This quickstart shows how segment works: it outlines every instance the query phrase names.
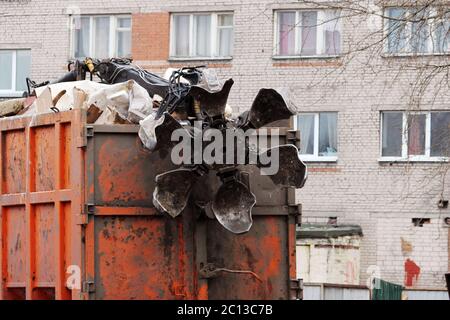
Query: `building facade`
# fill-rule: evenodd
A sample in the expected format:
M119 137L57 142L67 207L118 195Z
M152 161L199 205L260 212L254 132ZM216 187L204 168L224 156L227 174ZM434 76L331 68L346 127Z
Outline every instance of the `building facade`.
M189 65L206 65L216 69L220 77L231 77L236 81L229 102L236 114L248 110L260 87L290 87L300 116L294 119L295 126L302 131L302 157L308 162L309 174L307 185L296 193L303 206L303 222L315 224L327 224L331 218L339 224L358 224L362 229L363 235L358 246L360 251L355 278L363 285L371 275L411 288L445 289L444 274L449 271L449 227L444 221L450 214L447 201L450 197L447 155L450 103L446 71L432 72L434 66L449 64L448 23L435 24L432 40L417 39L407 31L418 27L414 24L398 29L386 21L386 16L399 17L406 12L399 8L372 7L369 15L346 14L339 10L339 1L314 4L285 0L174 1L104 0L93 1L9 0L0 2L0 98L18 96L25 90L24 80L28 75L37 82L54 79L65 73L68 59L86 56L131 56L138 65L161 75L166 69ZM385 29L393 28L390 36L384 37Z

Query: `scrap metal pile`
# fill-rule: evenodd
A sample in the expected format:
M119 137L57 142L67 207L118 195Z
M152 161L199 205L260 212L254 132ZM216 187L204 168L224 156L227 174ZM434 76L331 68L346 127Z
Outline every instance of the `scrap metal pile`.
M18 115L27 116L49 112L58 112L79 108L87 109L87 122L95 124L140 124L139 136L147 149L167 155L171 153L178 142L172 140L173 133L177 131L188 137L194 150L197 139L212 129L217 130L226 136L226 130L243 131L259 129L275 121L287 119L293 115L294 109L286 94L275 89L260 89L250 109L234 119L226 102L234 82L230 79L226 81L219 80L213 71L205 67L188 67L168 72L165 78L149 72L124 59L97 60L88 58L83 61L76 61L70 64L68 73L56 81L38 84L28 79L28 98L0 102L0 117ZM244 163L220 161L216 163L194 160L196 150L175 169L158 173L152 201L158 210L173 217L180 215L191 200L210 217L215 217L222 226L235 234L248 232L252 225L252 209L256 203L255 195L251 192L245 167L251 165L256 166L263 172L268 165L260 159L277 152L280 170L268 176L277 187L303 187L307 176L306 167L299 158L297 148L293 145L282 145L263 150L245 140L243 153L235 148L229 150L225 145L220 151L223 155L232 154L232 160L242 155ZM212 172L221 181L217 189L207 185ZM199 196L192 190L199 186L209 194L205 197ZM214 142L201 140L201 151ZM91 80L85 80L89 72ZM257 162L251 162L250 158L256 158ZM92 81L99 78L101 82Z

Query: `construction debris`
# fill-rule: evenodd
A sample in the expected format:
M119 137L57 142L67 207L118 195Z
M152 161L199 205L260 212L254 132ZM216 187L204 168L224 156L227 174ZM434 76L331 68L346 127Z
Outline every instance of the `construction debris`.
M115 109L111 107L107 106L100 116L95 122L95 124L103 125L124 124L134 124L126 118Z
M73 90L73 101L74 99L73 105L74 109L79 109L83 108L84 104L86 101L88 97L87 93L84 91L80 89L75 87Z
M167 155L179 143L172 140L173 133L178 130L188 138L188 146L210 129L218 130L225 138L227 130L240 131L259 129L275 121L287 119L294 114L294 108L286 90L260 89L250 109L234 119L227 101L234 83L233 79L219 80L215 72L205 67L188 67L177 70L168 70L164 78L133 65L130 60L117 59L99 60L89 58L72 64L68 73L53 83L46 82L40 85L28 79L29 87L36 99L23 114L30 115L52 112L58 112L79 108L87 110L87 123L101 125L140 124L139 136L144 146L152 152L162 152ZM196 202L195 195L191 192L198 183L209 184L200 178L215 172L222 184L212 192L202 207L226 229L237 234L248 232L253 224L252 209L258 201L250 189L247 172L241 170L241 164L257 166L262 175L270 175L269 168L260 158L268 159L273 154L278 154L280 169L269 177L277 187L303 187L307 177L306 167L299 157L297 148L293 145L272 146L264 150L252 147L244 140L244 163L230 162L210 163L203 160L199 162L189 156L177 169L158 173L152 200L156 208L172 217L176 217L183 212L192 197ZM16 114L24 109L24 98L0 105L2 114L9 115ZM234 147L230 151L224 147L219 151L238 159L238 152ZM101 79L103 83L85 80L88 72ZM254 156L259 160L255 164L248 160Z
M93 123L94 119L99 121L103 124L128 124L133 123L137 124L153 112L153 101L150 97L147 91L133 80L112 85L104 84L86 80L80 81L66 82L48 85L35 89L36 99L31 107L26 110L25 115L31 115L52 112L59 112L71 110L77 108L82 108L88 110L89 123ZM2 110L2 116L10 116L17 115L24 107L25 98L3 102L1 106Z
M96 105L101 111L106 111L107 107L116 112L124 119L131 123L138 123L153 112L153 102L146 90L139 85L133 80L129 80L129 81L112 85L107 85L89 96L87 100L87 106Z
M88 124L92 124L96 122L102 114L103 112L101 109L94 105L91 105L87 110L87 122Z
M36 108L34 109L37 114L45 113L49 112L55 107L53 103L54 100L52 96L52 92L50 87L45 87L45 88L42 92L37 98L35 102Z
M22 99L16 99L0 102L0 117L4 117L13 116L17 114L22 110L24 109L24 104L26 100L25 98L20 98Z

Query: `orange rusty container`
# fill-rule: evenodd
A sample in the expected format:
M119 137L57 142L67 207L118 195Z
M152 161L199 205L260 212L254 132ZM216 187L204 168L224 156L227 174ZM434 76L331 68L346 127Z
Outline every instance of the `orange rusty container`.
M299 207L294 204L291 190L275 190L267 177L251 174L250 184L259 202L253 211L254 225L249 233L237 236L228 232L215 221L202 215L191 205L176 219L159 214L152 205L155 174L167 169L170 165L161 155L144 149L137 135L138 127L133 125L107 126L86 125L86 113L80 110L60 113L0 120L0 236L2 245L0 255L1 277L0 299L260 299L290 299L298 297L301 285L295 278L295 229L300 213ZM283 129L281 137L295 139L295 133Z

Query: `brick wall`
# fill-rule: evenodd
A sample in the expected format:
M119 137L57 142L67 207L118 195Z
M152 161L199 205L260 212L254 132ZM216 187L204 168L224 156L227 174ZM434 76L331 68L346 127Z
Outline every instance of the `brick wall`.
M137 62L142 61L166 61L169 57L169 41L170 25L169 27L170 15L166 12L160 12L156 13L140 13L132 15L132 23L133 27L132 32L132 56Z
M406 110L419 71L414 68L414 63L448 62L448 57L420 57L400 58L384 57L378 52L361 52L358 56L327 60L320 59L279 61L273 59L273 10L279 8L307 8L307 4L281 0L234 0L209 2L204 0L182 1L104 0L97 2L82 0L78 1L33 0L26 2L3 2L0 8L0 48L32 48L32 77L37 81L53 79L62 74L69 56L68 5L75 4L80 7L81 13L132 13L134 22L133 53L147 68L161 72L171 64L167 61L168 41L166 36L157 36L158 32L146 25L141 29L140 23L155 25L164 29L162 34L167 35L168 15L163 12L233 10L235 17L235 47L232 61L206 61L216 67L221 77L234 77L235 85L231 92L230 103L236 113L248 109L260 88L287 86L293 89L295 101L299 111L338 111L338 162L328 164L312 163L309 178L304 189L298 191L298 200L302 202L306 221L326 222L329 216L337 216L339 222L361 224L364 234L361 243L361 267L360 282L364 284L370 270L377 267L385 280L404 284L405 274L405 263L409 258L420 267L420 274L413 286L429 288L445 288L444 273L448 271L448 231L443 225L443 218L450 215L450 209L438 209L437 203L442 193L448 198L449 175L445 173L449 165L440 163L403 163L385 164L379 163L380 110ZM381 26L381 21L369 21L363 18L353 17L344 20L342 31L344 50L354 43L364 41L373 31L373 24ZM424 95L419 108L426 110L434 109L449 110L450 92L439 86L439 79L433 78ZM417 217L431 218L431 223L421 228L412 226L411 219ZM402 238L411 244L411 252L402 252ZM138 45L140 36L146 39L142 46ZM148 51L153 42L157 48ZM203 60L187 63L203 64ZM162 40L156 46L155 37Z

